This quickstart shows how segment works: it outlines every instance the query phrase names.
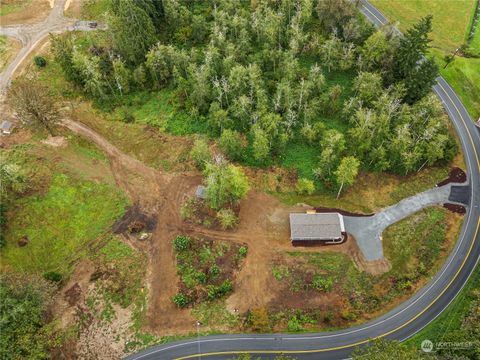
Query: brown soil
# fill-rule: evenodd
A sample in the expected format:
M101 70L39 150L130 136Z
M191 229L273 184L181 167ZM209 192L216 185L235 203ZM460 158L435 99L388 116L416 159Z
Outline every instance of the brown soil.
M467 177L465 172L460 168L456 167L454 167L450 172L448 178L438 183L437 186L441 186L445 185L449 183L463 183L467 181Z
M81 17L82 9L82 5L84 1L85 0L67 0L64 7L65 15L72 18L79 18Z
M462 215L466 213L466 209L464 206L456 204L446 203L442 206L444 207L452 212L460 214L462 214Z
M0 17L0 22L2 26L17 24L21 24L36 23L41 21L45 19L48 15L51 10L50 1L46 0L31 0L27 1L23 0L0 0L0 6L15 3L21 2L25 3L25 6L22 6L22 8L14 12Z

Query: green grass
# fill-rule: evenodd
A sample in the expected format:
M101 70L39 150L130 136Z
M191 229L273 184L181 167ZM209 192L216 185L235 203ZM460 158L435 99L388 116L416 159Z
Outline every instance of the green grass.
M144 298L143 293L143 285L146 269L144 265L146 259L145 255L129 246L118 238L112 237L106 245L100 250L98 259L100 272L109 274L108 281L104 281L100 280L100 286L103 290L104 298L107 303L110 302L117 304L125 308L132 304L136 304L136 309L141 310ZM138 314L134 311L134 320L138 323L142 323L142 314Z
M45 194L28 196L16 201L13 217L9 218L9 224L6 235L7 245L2 253L2 260L8 265L17 271L33 273L43 273L49 271L54 271L69 274L71 262L85 254L88 249L88 244L98 237L123 213L127 201L110 186L73 178L64 174L55 174L49 187ZM30 241L26 247L19 247L15 244L22 236L27 236Z
M81 13L81 19L90 20L103 20L103 16L106 14L109 9L111 4L111 0L87 0L82 4Z
M446 69L443 68L445 64L442 58L437 57L437 61L441 69L441 73L447 81L455 90L461 99L474 121L476 121L480 116L480 58L470 58L456 57L454 61L448 65Z
M474 49L478 52L480 52L480 24L477 24L477 26L473 37L470 43L470 47Z
M434 167L426 168L419 172L406 177L402 177L386 174L379 176L375 173L366 173L361 174L354 185L341 195L340 199L336 199L335 189L321 193L310 195L300 195L293 192L287 193L274 193L275 196L288 205L294 205L298 203L305 203L314 206L319 206L336 208L340 208L348 211L364 213L372 213L386 206L392 205L405 198L434 187L434 185L448 177L449 166L438 167ZM304 168L308 171L308 167Z
M319 147L315 147L301 142L288 144L284 152L280 158L280 163L282 167L296 169L299 177L314 180L318 188L322 184L314 177L313 170L318 167Z
M477 0L398 0L394 1L390 0L371 0L372 4L376 7L389 19L399 22L400 31L404 31L423 17L429 15L433 15L433 30L430 36L432 40L432 46L441 50L446 54L453 51L466 40Z
M11 2L4 4L5 3L0 3L0 16L5 16L19 11L30 4L32 0L18 0Z
M125 106L121 107L117 107L113 118L121 120L125 112L132 114L136 123L152 126L162 131L177 135L185 135L197 133L207 133L206 123L192 118L178 107L175 92L168 88L157 92L140 92L129 95L123 97L121 101Z
M439 258L440 252L446 236L446 224L445 220L448 210L441 208L433 207L435 208L427 208L387 228L383 235L383 245L386 258L390 260L392 267L390 274L400 278L415 279L420 276L430 272L435 260Z
M460 293L441 315L421 331L406 341L407 344L412 345L418 348L423 340L428 339L434 342L445 341L455 341L458 339L452 339L452 334L456 332L462 331L464 317L469 311L473 300L478 298L478 292L480 288L480 267L477 266L466 285ZM474 339L464 339L461 341L476 340Z
M459 95L471 116L475 121L480 115L480 70L480 59L458 57L444 70L443 56L453 53L453 51L466 41L475 7L476 0L458 0L454 1L436 0L423 1L419 0L400 1L378 0L371 1L388 19L399 21L399 27L402 32L415 23L422 17L433 14L433 30L431 34L433 48L431 52L439 64L442 74ZM478 46L479 30L477 29L473 46Z

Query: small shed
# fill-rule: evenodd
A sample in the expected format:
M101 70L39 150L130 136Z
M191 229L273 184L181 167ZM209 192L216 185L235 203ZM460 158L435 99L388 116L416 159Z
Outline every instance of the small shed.
M199 185L196 190L195 194L198 199L204 200L206 197L206 190L205 186L201 185Z
M13 129L13 125L10 121L6 120L4 120L0 125L0 130L2 135L7 135L11 134L11 133Z
M293 246L311 246L316 245L342 243L346 238L347 234L346 234L342 215L338 213L291 213L290 216L291 241Z

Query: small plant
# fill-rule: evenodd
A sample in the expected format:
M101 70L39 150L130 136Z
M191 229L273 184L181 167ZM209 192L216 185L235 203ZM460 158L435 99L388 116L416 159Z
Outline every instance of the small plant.
M219 220L221 227L225 230L234 228L237 225L238 219L234 212L230 209L223 209L217 212L217 219Z
M211 153L207 141L199 137L194 143L190 152L190 158L194 161L196 166L200 169L204 169L207 162L211 161Z
M241 246L239 249L238 253L240 257L246 257L246 256L248 252L248 248L245 246Z
M252 325L251 326L254 331L266 332L270 330L270 321L268 311L264 308L259 308L257 309L252 309L247 315L247 322Z
M220 274L221 270L216 264L215 264L211 266L209 270L210 275L214 278L218 276Z
M333 319L334 315L333 317L333 313L332 311L328 311L324 316L324 322L326 323L330 323Z
M191 219L194 215L196 210L196 202L194 198L190 198L182 205L180 211L180 215L183 220L187 220Z
M341 317L345 320L349 321L353 321L357 319L357 315L353 312L346 310L341 313Z
M35 65L39 68L42 68L46 66L47 64L47 62L45 58L41 56L36 56L34 57L34 61Z
M204 218L202 225L203 223L203 226L207 228L211 228L213 224L213 221L211 219L207 218L205 220Z
M302 330L301 324L300 323L296 315L293 316L293 317L289 319L287 326L288 331L293 332L297 332Z
M190 237L183 235L179 235L175 238L174 243L174 249L179 252L186 250L189 248L191 241Z
M180 308L184 308L188 306L191 301L191 300L188 295L181 293L177 293L173 298L173 302Z
M310 180L305 178L301 178L297 181L296 188L297 193L311 195L315 190L315 186L312 180Z
M63 278L62 274L52 271L51 271L43 274L43 276L46 280L57 283L61 282Z
M333 282L331 278L326 278L321 275L316 274L313 278L312 282L312 286L314 289L326 292L330 292L332 289Z
M214 300L220 298L233 290L233 285L231 281L227 279L219 286L210 286L208 290L207 295L209 300Z
M133 123L135 121L135 117L134 116L130 111L125 109L122 113L121 121L125 123Z
M240 135L237 131L226 129L222 132L221 138L217 141L220 148L225 154L229 159L233 161L241 158L243 149L242 140Z
M283 265L281 266L274 266L272 267L272 271L273 275L277 281L280 281L286 278L290 275L288 267Z

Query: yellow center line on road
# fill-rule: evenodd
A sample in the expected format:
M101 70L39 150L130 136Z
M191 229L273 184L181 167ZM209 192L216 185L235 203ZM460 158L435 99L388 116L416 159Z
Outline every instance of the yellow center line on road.
M183 360L195 358L202 356L230 355L249 354L295 354L316 353L332 351L344 349L364 344L370 342L372 339L368 339L341 346L320 349L302 350L255 350L233 351L212 352L197 354L176 358L175 360ZM444 294L456 279L463 268L467 260L470 255L476 240L480 226L480 215L477 220L476 229L471 243L469 249L460 266L457 270L453 277L441 292L435 298L431 303L409 320L397 327L374 338L375 339L381 338L389 335L403 328L415 320L423 314L436 303L440 297ZM477 165L477 173L480 168L480 162L473 139L465 120L460 111L452 99L443 86L439 83L437 83L442 89L453 105L461 119L468 135L473 149ZM384 23L377 16L364 6L365 9L370 13L382 24Z

